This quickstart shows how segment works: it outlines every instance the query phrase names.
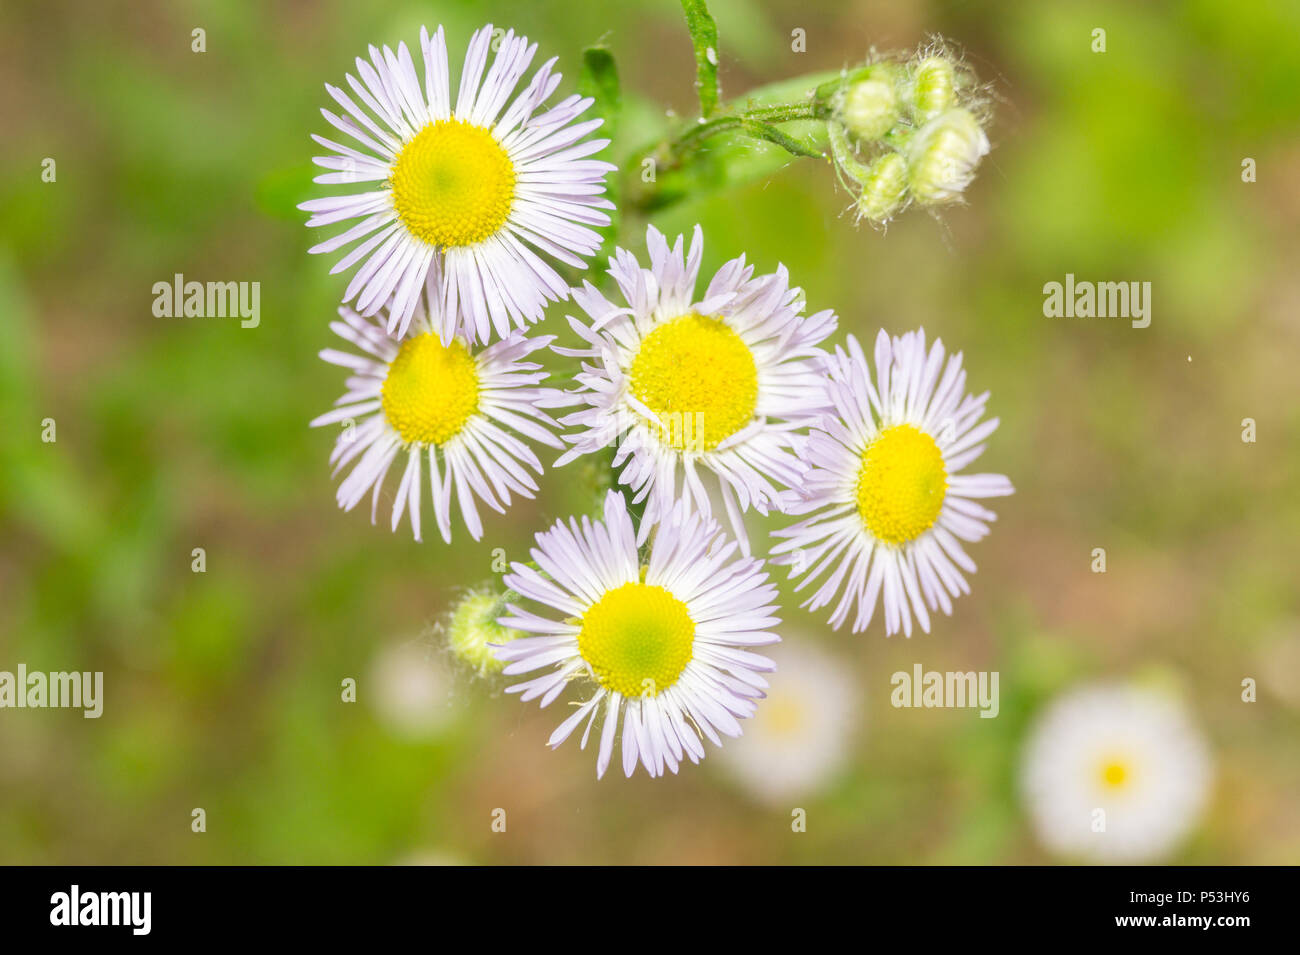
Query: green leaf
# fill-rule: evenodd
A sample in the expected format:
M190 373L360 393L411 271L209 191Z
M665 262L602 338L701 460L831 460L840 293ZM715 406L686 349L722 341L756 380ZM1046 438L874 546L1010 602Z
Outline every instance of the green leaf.
M592 113L605 121L599 132L611 140L611 148L614 152L613 162L619 163L625 155L616 138L622 106L620 82L614 57L607 47L597 45L587 48L583 54L583 63L578 83L579 94L594 99ZM619 210L622 206L622 193L617 174L610 186L615 208L610 211L611 224L596 229L603 239L598 257L613 255L619 228ZM575 277L570 284L576 284L580 279Z
M694 47L697 71L696 85L703 117L707 118L715 111L720 97L717 69L718 65L718 41L716 25L704 0L681 0Z
M583 63L578 83L579 94L593 98L594 102L592 114L605 120L601 132L612 140L615 136L615 130L621 106L621 95L619 77L612 53L605 46L594 46L586 49L583 54Z

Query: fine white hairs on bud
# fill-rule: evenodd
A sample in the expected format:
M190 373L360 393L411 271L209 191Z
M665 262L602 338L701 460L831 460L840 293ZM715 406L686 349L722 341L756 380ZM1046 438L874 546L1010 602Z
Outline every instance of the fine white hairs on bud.
M923 57L911 71L911 77L908 87L908 96L915 119L919 122L927 121L957 104L958 71L953 61L944 56L935 54Z
M948 44L936 37L908 59L872 57L872 62L844 74L827 125L834 162L842 183L854 194L854 212L878 226L884 225L913 202L931 208L958 200L973 179L976 168L990 147L983 125L988 116L988 93L979 89L974 76Z
M922 126L911 140L907 149L910 191L916 201L924 205L937 205L957 200L973 179L976 166L990 148L988 138L974 115L968 110L958 107L941 113Z
M885 223L902 209L907 199L908 181L908 167L903 157L896 152L885 152L868 166L866 175L861 182L861 191L856 202L856 209L861 216L877 223Z
M884 138L901 118L901 104L897 89L896 69L888 63L872 65L861 78L851 82L841 94L837 112L839 120L854 138L861 142L871 142Z
M507 643L520 636L518 631L502 627L496 620L504 613L504 595L487 591L473 591L466 595L453 607L448 622L448 646L455 656L482 676L490 672L499 672L503 667L493 653L492 646Z

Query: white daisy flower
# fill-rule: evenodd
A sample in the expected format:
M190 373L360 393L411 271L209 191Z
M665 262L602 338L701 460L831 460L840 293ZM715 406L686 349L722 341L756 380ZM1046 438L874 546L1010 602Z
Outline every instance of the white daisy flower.
M764 703L747 725L745 734L722 750L719 758L735 778L760 801L771 804L816 793L844 767L860 707L858 688L842 664L811 642L787 640L771 651L778 670L772 674Z
M344 302L356 301L357 312L370 317L391 300L388 332L405 335L431 263L442 264L439 296L444 324L437 330L445 343L458 333L472 342L487 342L492 328L500 338L541 318L546 303L567 296L567 284L537 252L580 269L601 243L593 227L609 224L603 178L613 165L587 158L610 141L582 139L603 121L574 122L594 101L574 95L537 114L562 79L548 59L517 98L509 100L538 47L507 30L488 68L493 29L489 24L472 35L454 103L442 27L431 38L422 27L423 84L404 42L397 49L369 47L370 60L356 59L358 78L346 76L355 98L328 83L325 88L345 113L321 110L326 120L363 149L312 136L333 154L313 160L331 172L316 177L318 184L379 183L378 189L307 201L299 207L313 214L307 224L314 227L356 220L348 229L309 250L325 254L359 242L331 271L341 272L361 263L345 291Z
M382 721L398 735L417 739L434 737L444 730L457 712L451 707L452 680L442 663L433 653L430 645L424 641L414 640L384 648L372 662L369 685L372 691L365 695Z
M837 629L855 608L853 632L865 630L882 595L887 635L902 630L910 637L913 612L926 633L930 624L928 609L951 614L951 598L970 591L962 573L977 569L960 544L984 538L995 515L975 500L1014 493L1010 480L999 474L961 474L984 450L983 441L997 428L998 418L980 422L989 393L967 396L961 353L946 358L942 343L936 340L927 352L923 329L891 339L883 330L877 338L875 384L864 352L854 337L828 361L828 396L835 410L811 431L807 455L812 468L804 482L806 499L796 510L813 516L773 534L786 539L771 549L802 578L796 590L804 589L832 567L833 571L803 606L816 610L844 591L829 621Z
M1124 685L1097 685L1075 690L1052 705L1032 734L1025 753L1022 774L1023 790L1040 840L1053 852L1105 862L1139 862L1159 857L1175 846L1197 821L1207 799L1211 777L1210 758L1204 741L1178 702L1152 691Z
M737 547L713 520L679 507L660 524L643 565L623 494L610 491L604 505L604 522L572 519L537 534L532 566L515 562L505 584L521 596L559 612L559 620L512 605L500 625L530 634L495 649L507 676L547 668L549 672L508 688L526 701L540 697L543 708L555 700L570 681L590 680L596 689L554 732L547 743L554 749L585 722L581 745L585 748L597 715L603 715L596 774L602 777L610 761L621 716L623 722L621 763L630 778L639 760L651 777L674 771L685 758L697 763L705 756L703 737L721 746L720 735L740 736L740 719L752 716L767 684L761 673L774 669L771 661L746 648L776 643L775 591L759 558L736 557Z
M406 335L394 341L381 325L342 306L330 329L365 354L326 348L319 354L324 360L348 369L347 390L331 411L311 421L311 426L345 424L330 457L335 473L356 462L337 490L337 501L344 510L351 510L371 491L373 523L384 480L395 460L405 458L392 514L394 532L408 508L414 539L421 540L422 473L426 462L435 518L443 540L450 543L453 496L471 536L478 541L483 530L475 499L503 514L513 492L531 499L538 487L528 469L541 474L541 462L520 436L557 448L563 446L550 430L556 424L543 409L571 403L559 390L537 386L546 376L538 363L522 360L551 342L553 336L527 337L519 330L483 350L458 335L445 345L438 334L437 266L430 273L427 293Z
M556 464L617 444L614 466L639 501L647 500L639 541L682 500L708 516L712 509L703 471L712 472L735 533L747 554L749 548L740 512L751 507L763 514L786 508L805 469L796 452L803 437L796 432L827 409L818 363L827 356L818 346L836 327L836 316L828 310L804 317L802 290L790 287L786 270L756 278L742 256L725 264L712 279L702 299L694 298L703 249L702 231L697 225L688 256L680 235L672 248L653 226L646 231L651 268L642 268L632 254L619 248L609 268L627 304L613 305L588 282L572 296L591 319L587 324L570 316L570 324L588 345L576 350L555 348L557 352L585 359L575 395L589 406L560 421L581 430L564 436L573 446Z

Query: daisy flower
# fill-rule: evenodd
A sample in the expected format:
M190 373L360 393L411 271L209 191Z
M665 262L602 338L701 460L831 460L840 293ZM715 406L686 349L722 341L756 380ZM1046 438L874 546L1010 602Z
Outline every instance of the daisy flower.
M887 635L902 630L910 637L913 612L926 633L930 623L928 609L951 614L951 599L970 590L961 572L977 569L960 544L982 539L995 515L976 500L1014 493L1010 480L999 474L960 474L984 451L983 441L997 428L998 418L981 422L988 394L967 395L961 353L948 357L937 339L927 352L924 331L920 330L893 338L881 331L875 345L875 384L866 357L854 336L828 362L828 395L834 409L811 433L806 454L812 467L804 483L805 499L797 509L813 516L773 533L784 540L771 550L802 579L796 590L804 589L833 567L831 574L803 605L815 611L843 592L829 620L837 629L855 608L854 633L869 625L878 599L882 597Z
M543 64L521 94L510 100L538 47L507 30L489 67L493 28L489 24L472 35L454 103L443 31L421 30L422 79L404 42L397 49L369 47L370 60L356 59L358 77L345 77L354 95L327 83L326 90L343 110L342 116L322 108L324 119L362 148L312 136L332 154L313 161L329 171L314 180L326 184L376 183L375 189L307 201L299 208L312 213L308 227L353 223L344 231L310 249L314 253L329 253L359 242L331 271L340 273L360 263L343 296L361 315L372 316L392 299L387 325L390 334L405 335L432 262L442 264L439 296L444 324L437 329L445 344L457 333L472 342L487 342L492 328L500 338L541 318L546 303L567 296L567 284L538 253L580 269L601 242L593 227L609 224L603 181L612 164L588 159L609 141L583 139L603 121L574 122L594 101L574 95L539 113L562 79L552 71L555 57Z
M1207 746L1178 702L1154 692L1126 685L1095 685L1072 692L1052 705L1032 734L1023 759L1022 786L1038 836L1046 847L1063 855L1084 857L1103 862L1136 862L1154 859L1171 850L1196 822L1207 800L1211 773Z
M484 349L477 349L460 335L445 344L439 336L438 269L431 270L425 298L405 336L395 341L381 325L343 306L329 328L362 353L325 348L320 357L349 371L345 392L333 410L311 421L312 427L344 423L330 459L336 473L353 463L337 492L339 506L350 511L371 491L373 523L384 481L395 460L405 460L391 516L394 532L407 509L415 540L421 540L422 473L426 462L436 521L443 540L450 543L453 496L471 536L478 541L483 530L475 499L503 514L514 492L530 499L538 488L528 469L541 474L541 462L520 436L557 448L563 446L550 430L556 423L541 409L569 403L560 390L536 386L546 377L539 364L522 360L550 343L552 336L529 338L520 330Z
M771 804L815 793L834 777L846 761L860 706L857 687L840 662L808 641L785 641L771 652L776 664L764 702L746 727L746 733L719 753L724 766L758 800Z
M442 732L453 719L457 711L451 707L452 678L427 643L418 639L384 648L371 663L370 685L375 690L368 697L378 716L396 735L418 739L431 738Z
M688 255L680 235L671 249L664 236L652 227L646 231L651 267L643 269L631 253L618 248L609 268L627 305L613 305L589 281L571 294L590 319L589 323L570 317L570 324L586 343L583 348L554 350L585 359L574 396L589 406L562 419L562 425L579 429L564 438L574 446L555 465L617 444L614 465L639 502L647 500L639 541L682 500L707 516L712 510L704 472L711 473L741 547L749 553L741 512L752 507L760 513L785 509L805 469L795 452L803 438L796 432L826 408L819 362L827 356L818 346L836 327L836 316L829 310L804 317L802 290L790 287L785 267L758 278L742 256L725 264L711 280L701 300L694 297L703 249L702 231L697 225Z
M720 735L740 736L740 719L752 716L767 684L761 673L774 669L771 661L747 649L779 641L773 631L776 592L758 558L736 557L737 547L713 520L679 507L660 524L643 565L623 494L611 491L606 497L603 521L571 519L537 535L531 555L535 567L515 562L504 583L519 595L558 613L559 620L510 604L501 625L529 634L495 649L507 676L544 669L548 672L507 688L526 701L540 697L543 708L555 700L570 681L589 681L595 689L553 733L547 744L555 748L585 723L581 744L584 749L598 715L603 716L596 770L600 778L611 760L620 719L623 770L630 778L639 761L653 778L689 759L697 764L705 755L702 737L721 745Z

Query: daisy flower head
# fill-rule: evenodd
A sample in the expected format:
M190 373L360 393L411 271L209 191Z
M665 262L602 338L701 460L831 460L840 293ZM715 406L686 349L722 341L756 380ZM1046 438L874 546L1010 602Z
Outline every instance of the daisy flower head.
M511 98L538 48L512 30L505 33L489 66L494 29L489 24L472 35L454 100L442 27L419 35L424 69L418 72L407 46L369 48L370 60L356 59L357 76L346 75L351 93L327 83L326 88L343 113L322 109L323 117L356 145L313 136L330 154L313 160L328 171L314 181L332 185L368 183L374 188L304 202L299 208L312 213L307 226L352 225L309 251L323 254L354 246L331 270L336 273L357 267L343 297L367 317L388 305L387 331L402 336L411 320L432 263L441 264L438 292L443 323L437 330L445 344L458 334L472 343L486 343L493 329L500 338L541 318L546 303L567 296L567 285L542 255L580 269L601 242L593 227L609 224L603 179L613 165L588 158L608 144L608 139L583 139L603 121L575 122L594 101L573 95L539 112L561 81L551 58L538 69L522 93Z
M454 720L457 711L452 707L452 677L428 644L418 639L383 648L371 663L370 674L373 693L367 695L379 718L396 735L416 739L436 737Z
M1164 855L1196 824L1207 799L1211 777L1211 763L1205 742L1178 701L1157 691L1124 684L1101 684L1076 689L1053 704L1031 734L1022 765L1022 787L1037 834L1047 848L1063 855L1113 863L1150 861Z
M557 464L616 445L614 466L639 503L646 502L640 542L680 501L708 516L711 512L710 485L717 489L743 550L749 552L741 512L785 510L805 469L798 456L802 428L825 410L820 344L838 324L830 309L805 317L802 290L790 286L786 268L758 277L742 256L721 266L700 299L695 294L703 250L703 232L697 225L688 253L680 235L673 246L652 226L646 231L650 266L644 269L632 253L618 248L609 268L626 304L612 304L589 282L571 294L590 320L569 319L585 346L555 351L585 359L574 396L587 406L560 421L575 430L564 438L573 445Z
M841 663L808 640L796 641L787 640L771 651L776 665L765 700L746 727L746 733L718 754L731 775L760 802L775 804L819 792L845 767L861 706L860 693L854 679Z
M605 499L603 520L571 519L537 534L532 566L516 562L504 581L513 592L545 608L539 613L511 603L501 625L526 634L495 649L507 675L547 671L508 688L526 701L540 697L543 708L555 700L570 681L586 683L591 692L551 735L548 744L554 749L584 724L580 745L585 748L598 716L603 717L596 767L598 779L609 767L621 719L622 766L629 778L640 763L652 778L677 769L686 758L697 764L705 755L703 738L721 746L721 736L740 736L740 719L752 716L767 684L761 673L773 670L773 662L748 648L776 643L775 591L759 558L737 556L738 547L711 518L680 506L659 523L647 554L642 558L623 494L611 490Z
M539 364L524 359L550 343L552 336L527 337L521 329L482 349L460 334L445 342L439 335L438 268L430 272L427 290L405 335L395 340L386 333L382 324L343 306L329 328L357 350L324 349L319 356L348 370L346 389L331 411L312 420L311 426L344 425L330 458L335 473L352 466L336 492L339 506L350 511L370 491L373 523L385 478L396 461L402 474L391 514L394 532L407 510L415 540L421 540L421 503L426 465L436 522L443 541L450 542L453 498L472 538L481 538L482 526L476 500L503 514L513 493L531 499L538 487L529 470L540 475L543 466L523 438L557 448L563 446L551 431L557 424L543 409L571 403L560 390L538 386L547 376Z
M998 426L998 418L982 421L988 394L967 395L961 353L949 356L938 339L927 349L923 329L896 338L880 331L875 348L875 377L857 340L850 335L847 351L840 347L827 365L829 398L834 410L812 429L806 450L811 467L798 510L811 516L773 534L784 539L771 550L801 580L796 589L801 591L831 571L804 605L814 611L841 594L829 622L838 629L854 610L853 631L860 632L870 624L878 599L882 599L887 635L903 630L910 637L914 613L923 630L929 631L931 609L951 614L952 599L970 590L962 573L977 569L961 545L984 538L995 515L977 500L1014 493L1009 479L999 474L961 474L985 449L984 441Z

